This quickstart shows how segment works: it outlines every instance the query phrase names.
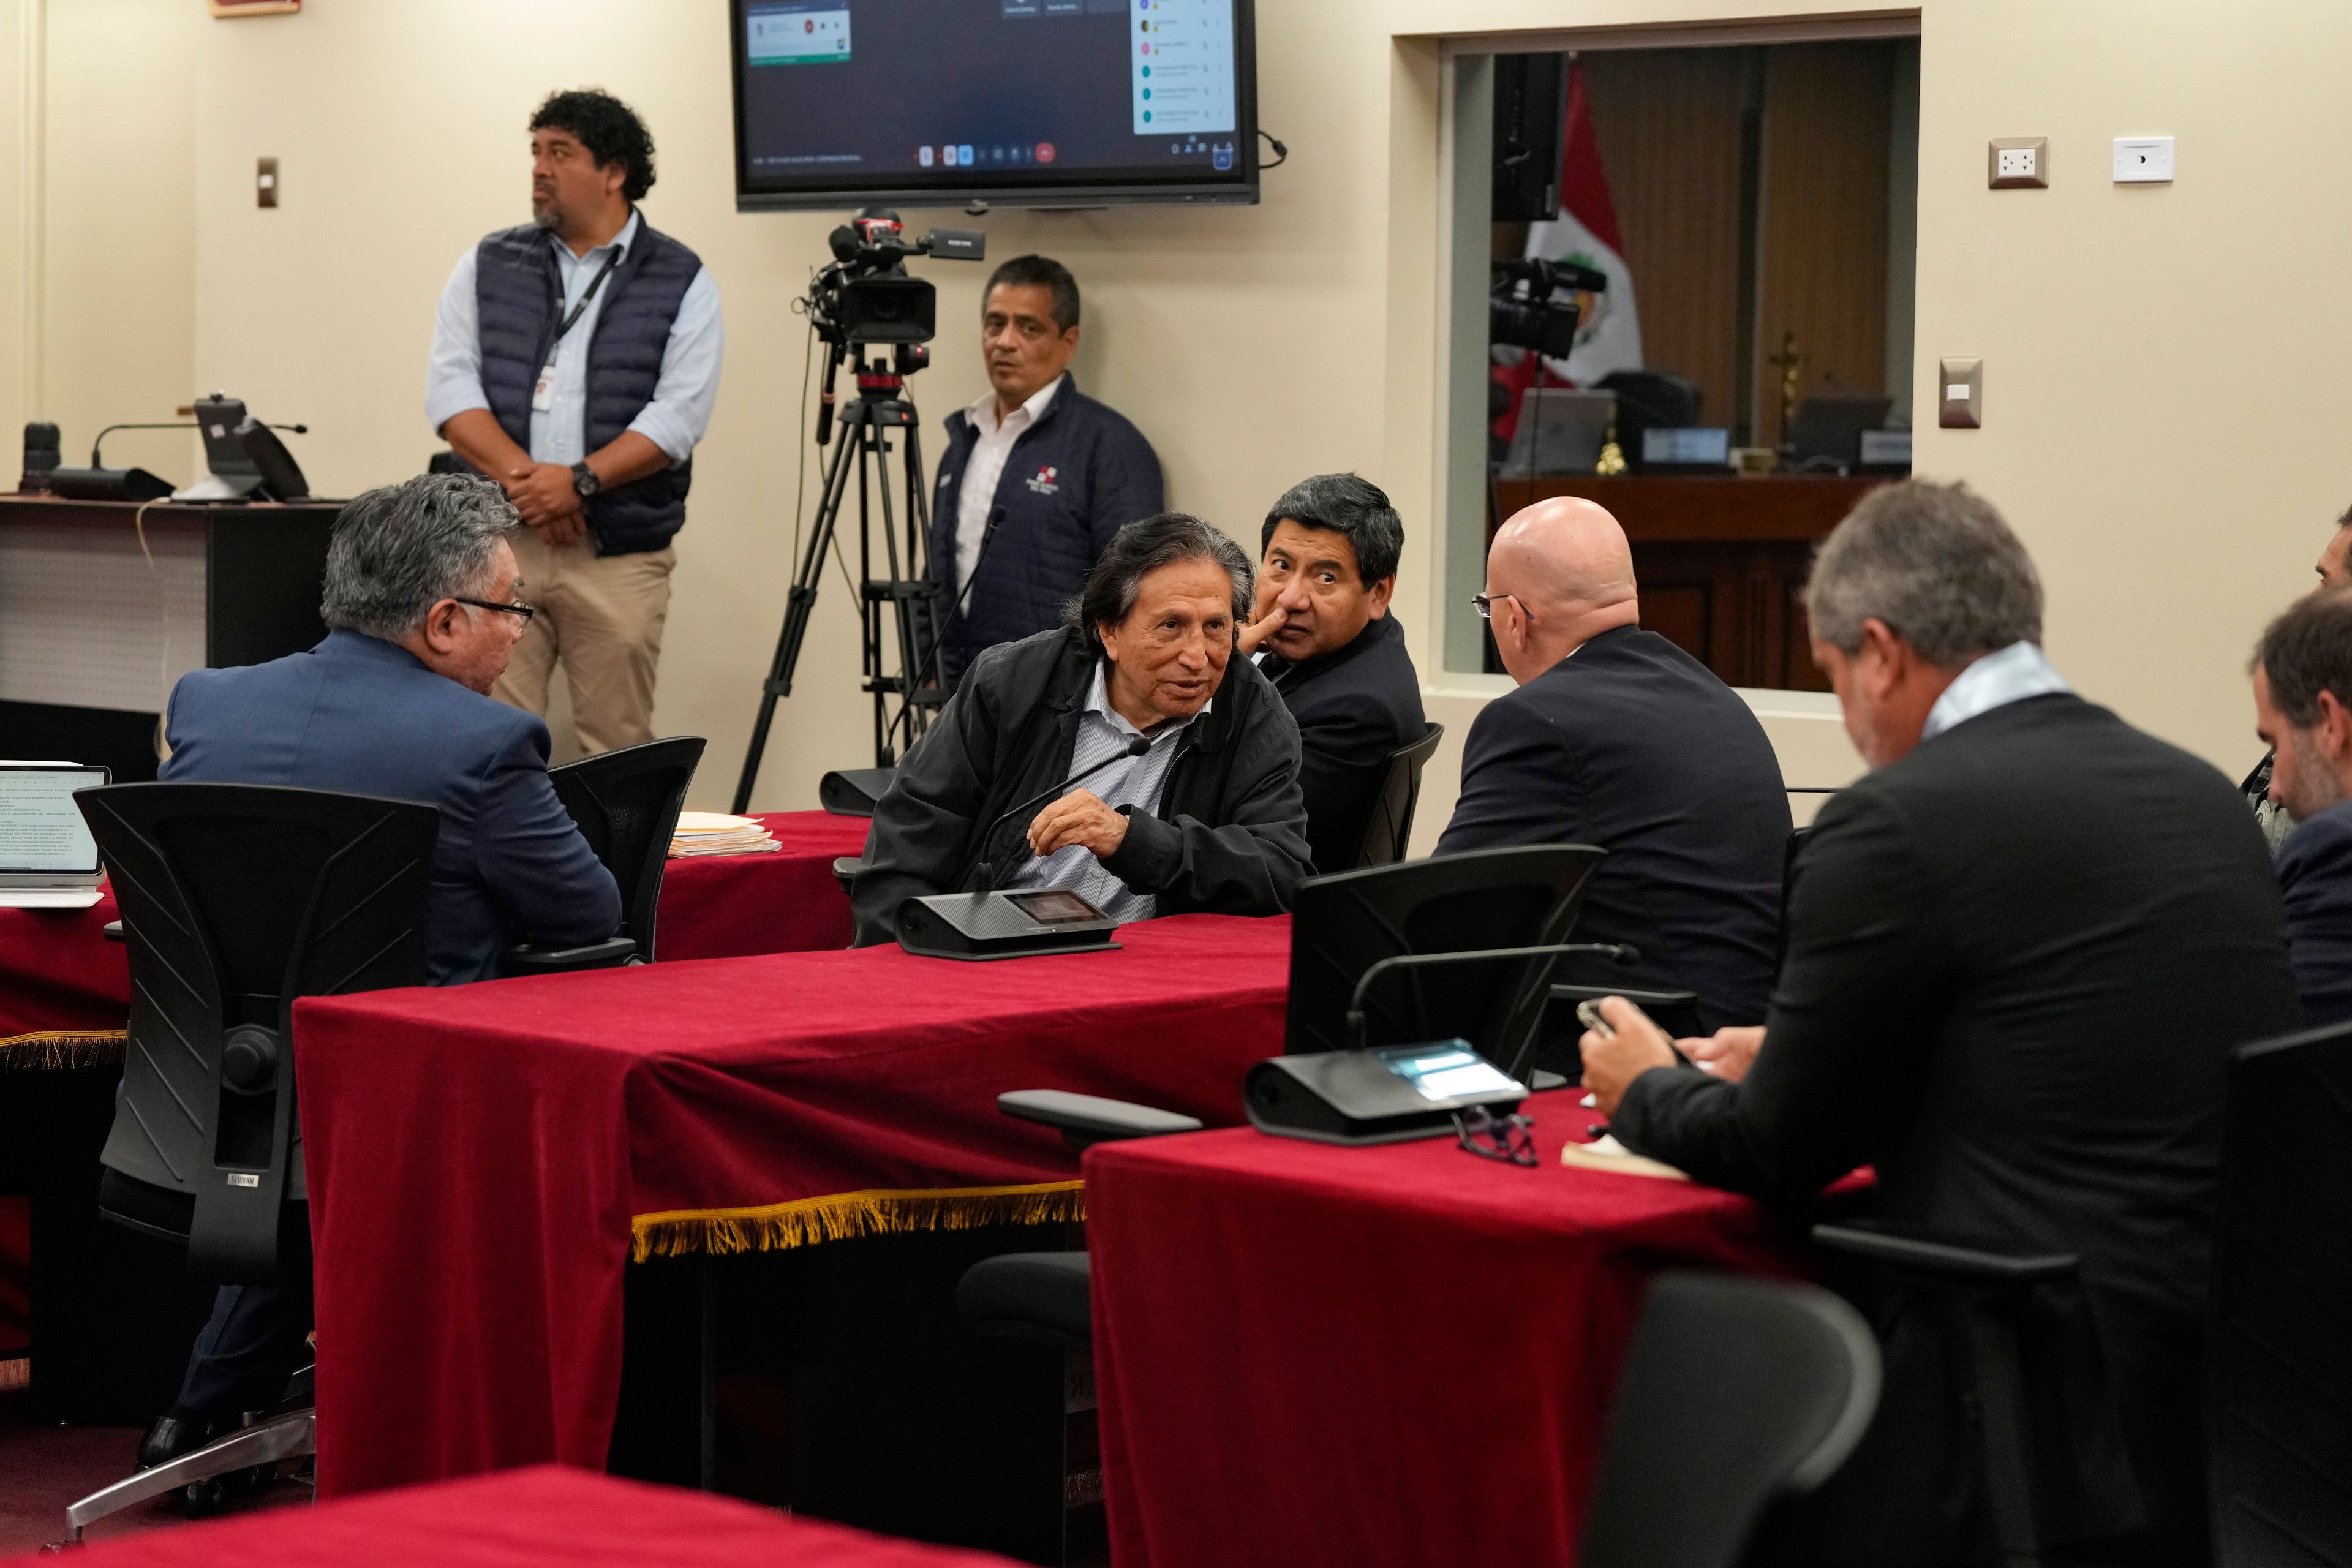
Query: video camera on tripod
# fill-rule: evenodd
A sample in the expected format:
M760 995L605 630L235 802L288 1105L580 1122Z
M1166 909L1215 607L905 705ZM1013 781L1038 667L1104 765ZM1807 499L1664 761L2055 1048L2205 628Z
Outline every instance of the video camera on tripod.
M1489 309L1489 342L1534 351L1548 358L1565 360L1573 351L1581 311L1576 300L1553 298L1559 290L1601 292L1609 287L1606 274L1567 260L1528 258L1493 263Z
M980 231L942 229L908 240L897 212L866 207L829 237L834 261L818 271L803 303L814 331L829 348L815 433L818 447L830 447L837 422L845 437L826 466L821 503L788 596L787 611L733 801L735 813L747 811L779 698L788 695L854 471L858 500L861 653L864 689L873 696L877 768L893 766L898 730L910 746L947 692L933 677L945 623L924 557L929 520L916 411L904 382L929 363L925 343L936 334L936 294L931 282L907 274L906 259L919 256L973 261L984 259L985 236ZM858 395L836 412L835 382L844 360L853 361ZM889 431L903 431L898 451L903 513L893 510ZM895 673L885 668L886 606L897 651ZM883 548L878 574L874 548L877 536ZM878 499L879 529L870 510Z

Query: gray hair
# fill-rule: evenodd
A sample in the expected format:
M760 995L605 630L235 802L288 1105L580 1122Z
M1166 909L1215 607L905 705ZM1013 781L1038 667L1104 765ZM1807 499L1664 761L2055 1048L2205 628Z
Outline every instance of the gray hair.
M1232 612L1236 629L1246 621L1252 604L1254 568L1240 546L1216 528L1192 513L1164 512L1121 528L1097 559L1081 593L1065 603L1062 618L1065 628L1078 632L1099 649L1099 625L1121 625L1136 606L1142 578L1160 568L1190 560L1210 559L1224 569L1232 582Z
M393 640L415 631L435 602L485 590L499 541L521 523L518 513L496 482L476 474L429 474L363 493L345 506L331 529L320 615L327 626Z
M1913 480L1885 487L1867 495L1821 545L1804 595L1811 636L1852 655L1861 647L1864 620L1875 616L1902 637L1928 662L1947 668L2021 640L2039 643L2042 634L2042 590L2025 548L1990 504L1959 483L1946 485Z

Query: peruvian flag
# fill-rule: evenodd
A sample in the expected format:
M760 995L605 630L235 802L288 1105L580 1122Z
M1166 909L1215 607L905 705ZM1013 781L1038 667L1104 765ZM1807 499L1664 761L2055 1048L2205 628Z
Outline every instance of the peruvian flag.
M1524 255L1529 258L1571 261L1605 274L1610 281L1605 293L1576 292L1580 312L1574 350L1567 360L1544 360L1540 384L1590 386L1614 371L1642 368L1643 361L1632 277L1623 258L1622 238L1591 117L1581 61L1571 60L1568 81L1559 218L1530 225ZM1523 350L1496 349L1495 378L1511 390L1507 413L1496 424L1496 434L1507 438L1516 421L1521 392L1538 382L1535 357Z

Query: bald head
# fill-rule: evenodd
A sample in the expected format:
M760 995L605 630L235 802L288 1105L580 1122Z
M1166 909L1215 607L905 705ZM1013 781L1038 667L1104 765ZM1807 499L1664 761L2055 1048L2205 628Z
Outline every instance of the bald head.
M1540 501L1514 514L1498 531L1490 548L1486 579L1497 646L1507 668L1521 683L1543 672L1591 637L1615 627L1639 623L1637 593L1630 547L1621 525L1603 507L1581 498L1561 497Z

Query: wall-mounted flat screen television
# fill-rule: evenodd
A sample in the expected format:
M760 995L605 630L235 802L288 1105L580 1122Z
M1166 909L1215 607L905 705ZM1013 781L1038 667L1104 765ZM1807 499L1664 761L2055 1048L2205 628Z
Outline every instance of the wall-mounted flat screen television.
M1072 206L1148 202L1255 203L1258 190L1253 0L730 0L738 208L837 208L862 205Z

